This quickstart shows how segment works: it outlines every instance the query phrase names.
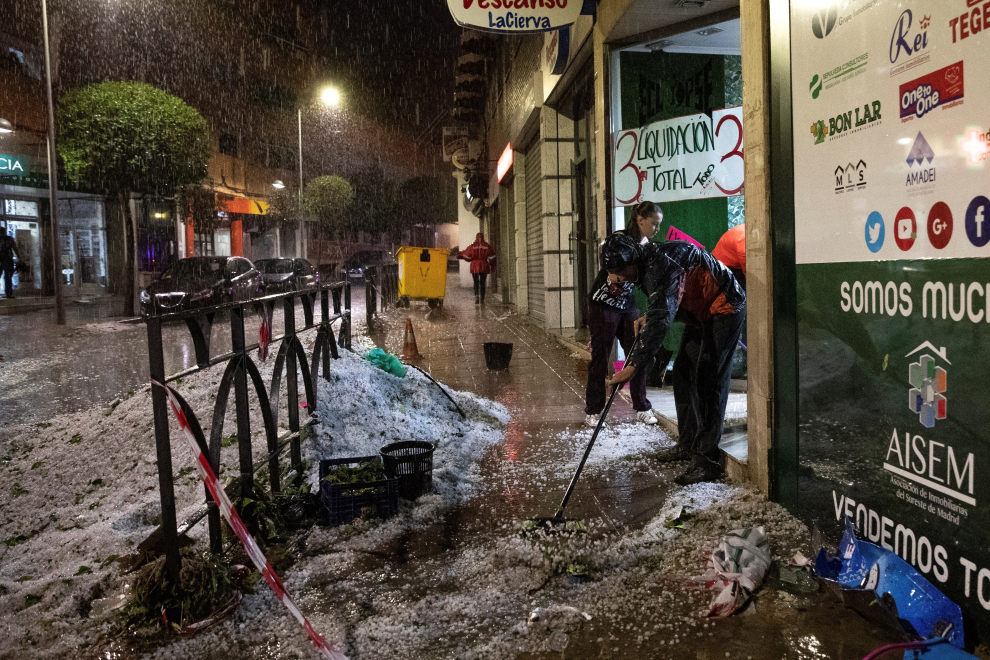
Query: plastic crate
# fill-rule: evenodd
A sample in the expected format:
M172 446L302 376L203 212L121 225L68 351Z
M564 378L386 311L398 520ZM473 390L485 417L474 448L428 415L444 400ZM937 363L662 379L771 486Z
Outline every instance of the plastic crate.
M398 479L388 478L378 481L347 484L333 484L324 480L327 475L339 466L352 466L368 461L381 461L379 456L357 457L321 460L319 466L320 500L329 513L329 525L336 526L346 524L361 516L364 509L372 506L377 517L384 519L394 516L398 511Z

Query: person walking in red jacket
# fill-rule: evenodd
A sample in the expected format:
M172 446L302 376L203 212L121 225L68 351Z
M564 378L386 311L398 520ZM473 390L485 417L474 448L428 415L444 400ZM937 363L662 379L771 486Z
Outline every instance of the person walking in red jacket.
M492 247L484 239L483 233L479 232L474 243L470 245L459 253L458 258L469 262L474 285L474 291L476 299L476 304L484 304L485 300L487 275L494 270L495 258L495 253Z

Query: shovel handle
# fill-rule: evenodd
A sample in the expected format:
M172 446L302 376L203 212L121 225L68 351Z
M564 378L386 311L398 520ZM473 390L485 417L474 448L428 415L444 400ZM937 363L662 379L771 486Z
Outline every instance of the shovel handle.
M554 523L558 523L562 521L565 507L566 507L571 496L585 464L591 452L604 423L613 402L622 384L613 385L611 394L607 402L600 415L598 422L587 447L557 510L553 518ZM623 365L623 369L627 365L634 352L634 350L627 355Z

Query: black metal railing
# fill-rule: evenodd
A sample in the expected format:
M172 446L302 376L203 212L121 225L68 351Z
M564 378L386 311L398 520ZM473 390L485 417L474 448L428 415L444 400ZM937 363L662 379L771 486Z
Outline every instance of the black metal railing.
M380 304L380 311L384 312L389 306L395 307L398 297L398 264L388 264L379 266L370 266L365 269L366 320L370 328L379 312L379 302Z
M286 448L290 448L290 467L302 475L301 430L315 422L317 378L322 365L323 377L327 378L331 358L339 358L338 346L351 349L351 290L348 281L319 286L315 289L278 294L186 311L149 314L144 316L148 334L150 376L154 383L166 384L224 362L226 368L217 388L209 439L207 443L194 411L178 396L184 414L215 474L220 477L220 454L224 423L231 387L234 391L241 494L246 497L253 493L255 469L252 450L248 382L252 384L261 410L268 453L267 461L273 496L281 491L279 457ZM205 507L178 527L176 519L167 396L165 388L152 386L152 395L161 503L161 535L155 544L166 554L166 565L177 577L179 565L178 537L205 517L208 521L211 551L222 553L221 517L207 490ZM261 375L250 354L261 345L261 341L248 344L245 334L245 318L248 311L261 312L272 328L276 309L281 305L284 333L270 338L268 347L278 346L271 382L267 390ZM194 346L196 365L170 375L165 373L162 326L183 323L188 327ZM229 312L232 351L211 357L210 342L214 322L219 312ZM278 433L279 399L283 370L286 375L288 431ZM318 328L310 364L306 359L299 332ZM309 420L300 425L298 379L300 372L303 378ZM297 299L301 304L304 316L304 327L296 328ZM336 339L331 325L339 320L341 325ZM316 321L317 300L319 304L319 317Z

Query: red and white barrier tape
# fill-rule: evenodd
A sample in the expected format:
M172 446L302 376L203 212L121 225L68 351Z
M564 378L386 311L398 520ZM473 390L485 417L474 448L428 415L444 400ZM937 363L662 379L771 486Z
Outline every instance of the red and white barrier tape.
M220 510L221 514L235 533L245 549L252 562L262 575L277 597L303 627L323 658L327 660L348 660L347 656L333 648L312 626L292 601L283 584L248 531L223 489L219 487L218 481L206 456L202 453L183 410L174 392L171 388L152 380L153 385L165 388L171 409L177 420L196 460L196 465L200 475Z

